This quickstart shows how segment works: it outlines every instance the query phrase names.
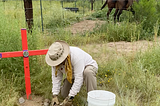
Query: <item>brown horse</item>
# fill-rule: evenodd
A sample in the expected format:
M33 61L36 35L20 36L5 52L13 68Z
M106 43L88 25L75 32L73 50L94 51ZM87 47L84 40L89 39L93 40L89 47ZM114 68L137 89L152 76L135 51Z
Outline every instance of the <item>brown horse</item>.
M108 5L107 19L109 19L109 15L114 7L116 9L114 15L114 22L116 22L116 16L118 21L119 21L119 18L122 13L123 10L127 10L128 12L128 10L132 12L134 16L135 12L134 9L133 11L132 5L135 0L110 0L106 0L104 4L101 8L101 11L108 3ZM132 7L130 9L127 8ZM136 0L137 1L139 0Z

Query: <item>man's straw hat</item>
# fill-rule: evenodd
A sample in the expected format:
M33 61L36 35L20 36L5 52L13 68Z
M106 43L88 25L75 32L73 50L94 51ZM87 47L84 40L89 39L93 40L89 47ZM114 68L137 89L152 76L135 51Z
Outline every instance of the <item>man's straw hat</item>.
M69 46L66 42L62 41L57 41L53 43L49 48L45 58L47 64L51 66L56 66L63 62L66 58L68 55L70 51Z

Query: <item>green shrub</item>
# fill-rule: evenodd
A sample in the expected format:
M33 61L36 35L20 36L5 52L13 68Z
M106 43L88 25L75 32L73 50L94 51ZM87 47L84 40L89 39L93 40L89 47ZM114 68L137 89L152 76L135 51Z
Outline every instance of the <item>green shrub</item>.
M106 13L103 12L105 11L100 10L95 12L91 15L91 16L95 18L104 19L106 19ZM106 10L106 9L105 8L105 10Z
M99 35L99 36L101 40L112 41L134 41L139 40L141 36L140 37L141 26L136 25L136 23L132 23L132 24L128 22L124 22L126 21L119 23L116 24L112 23L113 22L103 24L100 29L97 30L90 34L98 35Z
M158 19L159 19L156 8L156 4L155 0L140 0L139 2L134 4L133 7L136 13L135 16L136 20L140 23L141 23L144 30L145 31L149 33L150 35L153 34L153 27ZM142 34L144 34L143 32Z
M159 54L160 50L159 47L155 47L155 48L149 50L144 54L142 54L144 55L140 57L141 61L141 65L142 64L144 65L142 66L144 70L147 70L151 72L151 73L156 75L160 73L160 66L157 64L160 64L159 61L160 63L160 58Z
M57 29L59 28L63 28L70 25L71 24L75 22L79 22L81 17L81 15L75 13L70 11L65 10L61 8L56 7L58 8L53 10L54 11L52 15L48 17L45 18L49 19L45 21L47 22L44 24L47 29L51 29L52 31Z

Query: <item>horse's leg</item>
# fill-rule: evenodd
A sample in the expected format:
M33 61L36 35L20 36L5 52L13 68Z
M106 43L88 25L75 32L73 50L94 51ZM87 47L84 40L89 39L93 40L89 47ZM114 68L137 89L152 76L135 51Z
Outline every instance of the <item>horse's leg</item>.
M117 15L117 19L119 23L119 18L122 13L122 11L124 10L120 9L118 14Z
M117 20L119 23L119 18L122 13L123 10L127 10L127 7L126 6L128 2L128 0L126 0L122 3L124 3L121 9L119 9L119 11L117 15Z
M133 8L131 7L130 11L131 11L134 16L135 16L135 12Z
M108 12L107 13L107 19L109 22L109 15L111 12L113 8L109 8Z
M117 8L114 14L114 21L116 24L116 18L118 11L119 13L119 8L118 10Z

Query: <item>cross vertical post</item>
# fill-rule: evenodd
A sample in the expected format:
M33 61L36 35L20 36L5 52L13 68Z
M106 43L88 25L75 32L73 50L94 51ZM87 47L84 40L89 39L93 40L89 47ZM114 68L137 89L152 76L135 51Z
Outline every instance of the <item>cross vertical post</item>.
M29 61L29 54L28 50L27 37L27 33L26 29L21 29L21 31L22 45L23 55L24 59L23 57L24 63L24 67L25 79L26 91L27 99L31 99L30 95L31 93L31 89L30 76Z

